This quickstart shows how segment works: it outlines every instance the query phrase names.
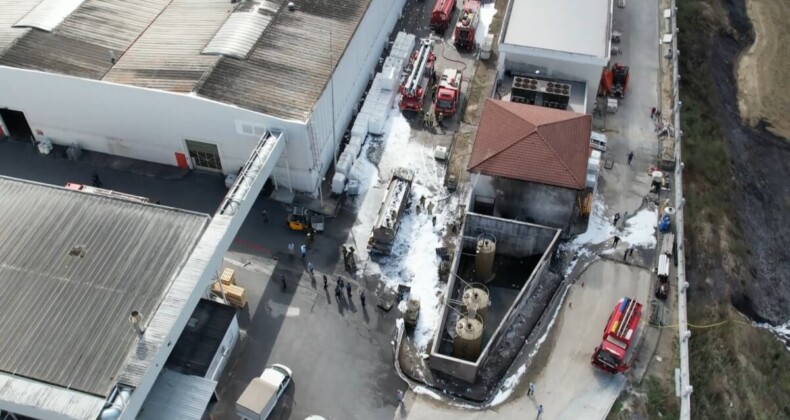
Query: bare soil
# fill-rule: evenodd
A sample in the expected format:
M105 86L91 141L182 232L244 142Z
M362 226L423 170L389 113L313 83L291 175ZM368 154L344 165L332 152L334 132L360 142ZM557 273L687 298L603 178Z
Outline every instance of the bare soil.
M763 121L767 130L780 137L790 138L790 119L786 118L790 110L790 46L790 3L785 0L746 0L746 9L754 29L754 42L740 57L737 73L738 89L738 102L741 115L745 121L756 128Z

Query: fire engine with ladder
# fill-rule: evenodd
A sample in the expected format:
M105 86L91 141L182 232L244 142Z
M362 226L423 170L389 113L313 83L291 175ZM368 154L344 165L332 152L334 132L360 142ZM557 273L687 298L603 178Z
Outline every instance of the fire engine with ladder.
M406 76L399 90L401 95L399 106L402 111L412 111L421 112L423 108L425 93L431 90L435 76L434 73L435 54L433 52L433 44L431 40L427 39L423 39L420 44L418 50L414 52L411 58L410 63L405 72Z
M613 374L625 372L631 367L626 361L627 352L635 337L635 333L641 318L642 310L642 304L632 298L624 297L617 303L604 331L602 344L595 348L591 361L594 366Z
M461 92L461 88L463 77L462 71L457 69L445 69L437 86L434 97L434 112L437 114L442 114L443 117L451 117L457 112Z
M466 0L458 21L454 30L454 41L457 47L469 51L474 50L476 45L475 40L476 31L479 24L480 16L480 0Z

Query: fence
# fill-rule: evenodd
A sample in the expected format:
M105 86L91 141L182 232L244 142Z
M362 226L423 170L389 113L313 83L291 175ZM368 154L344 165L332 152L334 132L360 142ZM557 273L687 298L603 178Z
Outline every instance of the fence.
M684 239L684 204L682 176L683 166L681 155L681 148L682 132L680 124L680 113L682 103L679 96L679 86L680 78L678 66L678 59L680 52L677 47L678 41L677 14L676 0L671 0L671 32L672 36L670 65L671 75L671 89L672 119L674 125L675 155L676 162L675 169L675 200L677 211L675 218L677 246L678 313L678 323L680 366L676 371L676 392L680 400L680 420L690 419L690 400L693 389L690 383L690 375L688 341L691 334L688 328L687 317L687 296L688 282L686 281Z

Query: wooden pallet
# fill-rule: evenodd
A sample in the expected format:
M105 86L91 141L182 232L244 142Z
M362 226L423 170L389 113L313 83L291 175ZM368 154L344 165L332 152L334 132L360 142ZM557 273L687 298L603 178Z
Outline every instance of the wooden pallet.
M225 268L220 278L221 281L223 285L236 285L236 283L235 270L231 268Z

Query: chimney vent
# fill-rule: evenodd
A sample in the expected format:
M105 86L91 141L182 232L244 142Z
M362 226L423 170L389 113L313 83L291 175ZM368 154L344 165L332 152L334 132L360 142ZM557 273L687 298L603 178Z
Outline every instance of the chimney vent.
M142 325L143 317L141 313L135 310L136 311L132 311L129 317L129 321L131 322L134 329L137 334L141 336L144 334L145 330Z

